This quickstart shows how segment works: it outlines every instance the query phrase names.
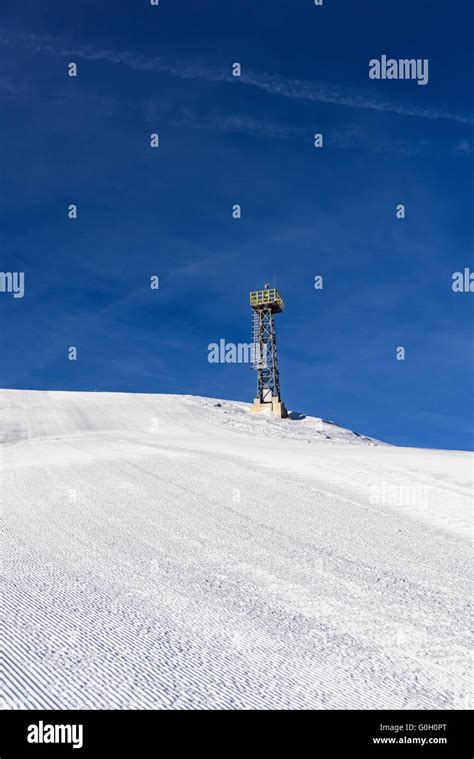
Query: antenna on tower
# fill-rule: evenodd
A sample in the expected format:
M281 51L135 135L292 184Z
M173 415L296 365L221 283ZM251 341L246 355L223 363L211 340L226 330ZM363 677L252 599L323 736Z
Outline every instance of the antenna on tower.
M253 311L253 350L252 363L257 372L257 395L251 408L252 413L264 410L269 410L282 419L288 415L280 396L280 385L274 321L274 314L284 311L284 303L276 288L270 288L269 284L265 284L263 290L250 292L250 304Z

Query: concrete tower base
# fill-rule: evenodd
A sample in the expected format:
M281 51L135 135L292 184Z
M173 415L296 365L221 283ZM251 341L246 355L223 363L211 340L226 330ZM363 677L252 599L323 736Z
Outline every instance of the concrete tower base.
M254 401L250 409L251 412L254 413L265 411L272 413L279 418L287 418L287 411L285 407L283 402L277 397L272 397L271 401L266 402L262 402L259 398L254 399Z

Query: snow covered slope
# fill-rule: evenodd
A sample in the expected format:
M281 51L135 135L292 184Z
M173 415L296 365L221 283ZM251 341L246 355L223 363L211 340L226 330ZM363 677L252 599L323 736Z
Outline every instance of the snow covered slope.
M385 445L323 421L296 414L287 420L249 414L247 404L185 396L13 391L0 391L0 457L3 566L5 575L6 669L1 706L16 708L468 708L469 504L473 477L471 454L460 452L406 449Z

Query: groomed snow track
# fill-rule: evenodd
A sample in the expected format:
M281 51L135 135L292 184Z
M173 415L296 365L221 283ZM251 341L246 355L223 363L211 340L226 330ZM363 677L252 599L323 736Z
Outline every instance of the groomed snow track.
M469 453L407 449L384 445L327 422L295 414L288 421L250 415L246 404L187 396L15 391L0 391L0 458L4 603L2 706L8 708L79 708L252 709L469 708L468 608L469 510L472 482L472 457Z

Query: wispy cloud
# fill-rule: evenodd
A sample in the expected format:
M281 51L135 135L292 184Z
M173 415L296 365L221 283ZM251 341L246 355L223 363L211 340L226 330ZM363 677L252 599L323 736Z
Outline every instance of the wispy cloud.
M161 120L160 122L179 127L190 127L207 130L214 130L225 133L247 135L251 137L259 137L282 140L297 140L303 143L312 141L313 129L306 127L298 127L279 122L259 119L239 114L225 114L215 110L208 114L198 113L187 106L181 107L170 115L160 102L152 102L147 103L144 109L145 118L149 121ZM431 151L432 146L426 142L423 144L418 141L405 143L399 138L385 138L353 127L342 129L327 129L325 133L326 144L341 149L360 149L377 153L394 153L407 156ZM140 106L136 104L135 111Z
M108 48L100 49L88 45L68 46L55 39L28 34L10 34L4 32L0 34L0 44L7 47L28 49L36 52L101 61L116 65L123 65L135 70L158 73L164 73L184 79L191 79L210 82L231 82L256 88L271 94L287 98L327 103L332 105L397 114L401 116L437 120L447 120L470 125L474 125L474 117L440 109L429 109L416 106L378 99L365 92L350 91L320 83L288 78L245 70L240 78L235 78L228 72L190 63L172 63L159 57L148 57L132 51L119 51Z
M339 89L322 84L299 80L292 80L276 76L247 74L242 82L274 94L283 95L284 97L323 102L337 105L383 112L388 112L404 116L415 117L436 120L446 119L466 124L474 124L474 117L438 110L433 110L379 100L369 96L367 93L345 92Z
M455 152L463 154L471 154L473 151L473 147L471 142L467 140L461 140L460 142L456 144L454 148Z

